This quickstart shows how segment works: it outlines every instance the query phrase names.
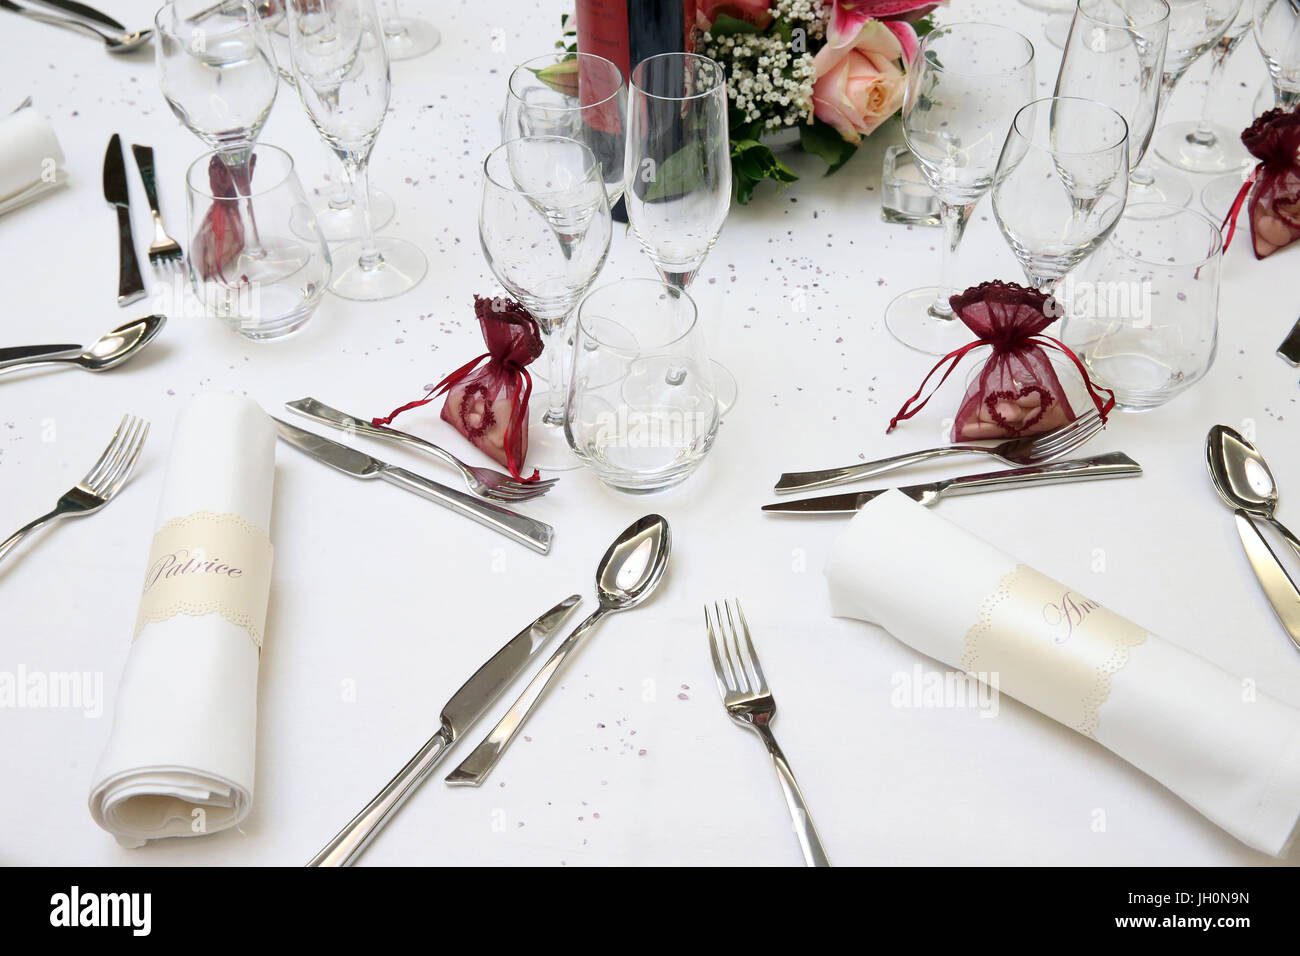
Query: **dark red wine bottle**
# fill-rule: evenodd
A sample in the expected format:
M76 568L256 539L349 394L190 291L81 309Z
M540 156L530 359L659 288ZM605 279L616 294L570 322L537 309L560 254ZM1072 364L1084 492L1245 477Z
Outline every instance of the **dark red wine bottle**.
M623 73L625 81L630 82L631 69L644 58L666 53L695 51L696 23L696 0L576 0L576 27L579 52L599 55L615 63ZM620 199L611 214L616 221L627 223L624 202Z

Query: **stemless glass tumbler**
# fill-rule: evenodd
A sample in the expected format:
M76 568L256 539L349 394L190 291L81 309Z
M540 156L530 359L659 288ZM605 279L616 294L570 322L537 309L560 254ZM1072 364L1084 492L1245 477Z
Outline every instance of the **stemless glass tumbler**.
M188 270L192 289L208 314L222 321L249 339L263 340L281 337L299 329L310 317L327 287L331 270L330 256L288 153L278 147L260 144L246 148L248 164L256 169L256 177L236 189L227 158L219 150L202 155L187 170ZM274 250L277 269L265 269L268 248Z
M631 279L592 290L579 306L573 366L566 406L565 433L574 454L608 486L629 493L648 493L677 485L695 471L713 444L720 418L711 365L705 350L696 307L687 293L652 279Z
M1076 352L1096 382L1115 391L1117 407L1135 412L1160 406L1204 376L1210 368L1216 353L1222 244L1219 226L1203 214L1172 204L1134 204L1080 274L1092 294L1087 308L1075 307L1064 317L1060 338ZM1076 307L1083 302L1083 296L1075 296Z

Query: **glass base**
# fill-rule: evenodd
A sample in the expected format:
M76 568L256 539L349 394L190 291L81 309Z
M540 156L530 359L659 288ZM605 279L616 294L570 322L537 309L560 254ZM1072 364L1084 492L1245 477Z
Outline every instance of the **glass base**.
M552 394L550 390L540 392L534 389L529 398L529 418L528 449L524 474L528 474L534 468L544 473L575 470L583 464L572 451L567 441L563 425L550 424L544 419L551 405Z
M415 287L424 277L427 271L427 259L418 247L408 241L387 237L377 238L374 245L379 253L379 261L373 264L362 263L362 242L353 242L333 252L334 274L329 286L330 291L342 298L363 301L374 301L396 297Z
M1045 35L1051 45L1064 50L1073 20L1072 14L1058 14L1049 18L1045 25Z
M973 337L968 327L954 315L944 318L932 314L930 309L941 290L937 287L923 287L903 293L890 303L885 312L885 323L891 335L904 346L929 355L943 355L971 341Z
M1217 221L1222 221L1228 214L1240 190L1251 167L1247 168L1241 172L1235 172L1216 177L1209 182L1201 192L1200 201L1208 213Z
M1242 159L1247 156L1239 138L1226 128L1211 124L1209 128L1210 136L1207 142L1199 141L1196 135L1200 130L1199 122L1185 121L1167 124L1157 130L1153 143L1156 153L1167 162L1180 169L1198 173L1219 173L1236 169Z
M391 60L405 60L415 58L430 52L439 45L441 38L439 31L429 22L418 19L400 17L384 20L382 25L385 36L385 44Z
M322 235L329 243L363 239L364 231L360 215L349 194L346 203L336 204L332 189L326 188L318 191L312 205ZM370 203L372 226L376 231L388 225L395 216L395 204L392 198L380 190L372 189L370 193Z
M1152 169L1141 166L1130 178L1127 203L1131 205L1141 203L1166 203L1174 205L1185 206L1190 202L1192 195L1192 187L1188 179L1171 169Z

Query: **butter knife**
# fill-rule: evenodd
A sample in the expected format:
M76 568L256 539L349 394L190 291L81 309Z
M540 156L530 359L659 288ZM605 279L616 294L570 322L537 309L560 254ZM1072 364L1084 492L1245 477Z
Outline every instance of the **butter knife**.
M995 472L980 473L898 488L902 493L927 506L932 505L942 497L986 491L1010 489L1039 484L1136 476L1142 473L1140 465L1122 452L1105 455ZM873 499L891 489L886 488L785 501L764 505L761 510L770 512L811 514L824 513L852 514Z
M119 283L117 301L120 308L145 296L145 287L136 253L131 223L125 164L119 135L115 133L110 139L106 152L103 169L103 188L105 199L116 208L118 222L119 256Z
M1300 649L1300 591L1248 513L1238 508L1234 513L1238 532L1247 556L1256 576L1278 619L1298 649Z
M274 419L281 439L314 458L353 477L368 479L379 478L443 506L504 535L542 554L548 553L554 532L552 527L536 520L463 493L402 468L391 465L350 447L292 425L279 419Z
M1300 319L1298 319L1289 332L1277 350L1277 354L1292 366L1300 366Z
M444 754L482 715L510 684L531 662L581 598L575 593L548 611L514 637L480 668L445 704L440 715L440 728L396 775L307 865L311 867L350 865L364 850L386 822L429 775Z

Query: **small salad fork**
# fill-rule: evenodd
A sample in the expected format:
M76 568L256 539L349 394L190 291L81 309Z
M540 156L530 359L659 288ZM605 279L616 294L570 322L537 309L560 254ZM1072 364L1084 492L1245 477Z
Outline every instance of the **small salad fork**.
M736 600L719 606L715 602L711 618L709 607L705 604L705 619L718 688L728 714L733 721L757 733L773 759L806 864L812 867L826 867L830 864L793 773L770 728L777 708L763 674L740 603Z
M153 153L152 147L132 144L132 151L141 176L152 216L154 228L154 238L148 249L148 259L155 268L166 269L180 263L183 257L182 246L168 235L163 225L157 192Z

